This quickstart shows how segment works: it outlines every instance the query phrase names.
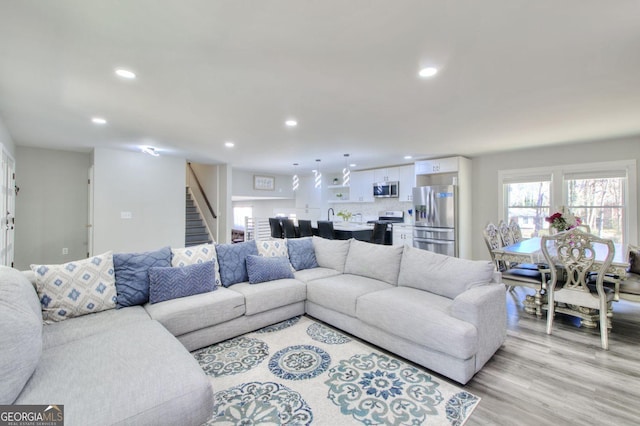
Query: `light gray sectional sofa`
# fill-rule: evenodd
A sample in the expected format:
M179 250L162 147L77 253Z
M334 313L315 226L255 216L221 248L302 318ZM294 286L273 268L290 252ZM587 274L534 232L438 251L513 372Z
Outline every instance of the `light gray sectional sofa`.
M103 424L199 424L207 420L213 410L213 393L208 379L188 352L305 313L459 382L466 383L491 357L506 338L505 289L490 262L457 259L409 247L375 245L355 240L329 240L313 237L289 242L287 251L285 241L259 242L259 254L265 257L287 255L297 270L270 269L270 263L260 264L259 278L249 256L255 255L255 242L218 246L216 280L222 284L212 291L160 302L103 311L44 325L33 274L0 267L0 382L0 404L65 404L66 425ZM263 282L274 271L284 277Z

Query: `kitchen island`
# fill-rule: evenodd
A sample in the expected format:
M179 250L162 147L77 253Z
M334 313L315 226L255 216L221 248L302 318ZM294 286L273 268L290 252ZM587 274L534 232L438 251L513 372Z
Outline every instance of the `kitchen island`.
M373 231L373 225L371 224L350 222L333 222L335 239L342 240L347 240L351 238L362 241L370 242Z

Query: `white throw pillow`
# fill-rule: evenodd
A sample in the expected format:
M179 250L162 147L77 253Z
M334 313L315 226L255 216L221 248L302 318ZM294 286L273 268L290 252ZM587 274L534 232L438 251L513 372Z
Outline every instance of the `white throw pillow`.
M214 244L202 244L200 245L182 248L172 248L172 256L171 265L174 267L183 267L189 265L198 264L210 261L215 261L215 282L216 286L221 286L221 281L216 249Z
M36 277L36 287L42 308L43 319L45 323L57 322L70 318L115 308L116 304L116 295L115 278L112 251L86 259L71 262L59 265L30 265Z

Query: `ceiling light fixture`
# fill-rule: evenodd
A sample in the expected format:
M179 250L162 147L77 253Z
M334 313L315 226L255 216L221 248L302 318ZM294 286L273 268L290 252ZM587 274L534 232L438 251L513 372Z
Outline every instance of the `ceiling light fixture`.
M297 163L293 163L294 169L294 173L292 177L292 189L293 191L297 191L299 187L299 177L297 173L297 168L299 164Z
M146 146L141 149L142 151L143 152L152 156L157 157L159 156L159 154L156 149L156 148L150 146Z
M231 148L235 146L235 143L231 141L227 141L226 140L225 145L227 148Z
M419 76L423 78L429 78L434 76L438 73L438 69L434 67L428 67L421 69L419 72Z
M405 160L409 160L413 158L411 155L405 155L404 158Z
M343 181L342 185L345 186L349 186L350 182L350 174L351 172L348 164L349 154L347 153L348 154L344 154L345 163L345 167L343 169Z
M315 177L314 175L314 180L315 182L314 187L317 189L321 189L322 185L322 174L320 170L320 165L321 159L316 159L317 165L317 169L313 170Z
M285 125L289 127L296 127L298 123L297 122L295 119L289 119L285 121Z
M129 70L121 68L119 68L115 70L116 75L126 79L135 79L137 75L133 72Z
M90 120L95 124L99 125L103 125L107 123L107 120L101 117L94 117Z
M358 165L354 163L350 163L352 164L349 164L350 169L351 168L354 168Z

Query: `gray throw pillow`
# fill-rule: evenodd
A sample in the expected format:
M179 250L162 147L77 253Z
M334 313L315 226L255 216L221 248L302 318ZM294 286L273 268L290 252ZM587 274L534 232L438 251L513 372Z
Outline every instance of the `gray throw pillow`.
M115 272L115 282L117 293L116 303L118 308L144 304L149 301L149 269L152 267L170 267L172 253L171 248L167 246L159 250L140 253L114 253L113 260Z
M14 402L37 367L42 353L42 316L40 303L34 287L22 273L12 268L0 266L0 405L8 405Z
M157 303L169 300L213 291L216 289L215 280L215 261L209 261L182 267L153 267L149 269L150 290L149 297L150 303Z
M296 271L307 269L315 268L319 266L315 255L315 251L312 239L309 237L304 238L288 239L287 241L289 260Z

